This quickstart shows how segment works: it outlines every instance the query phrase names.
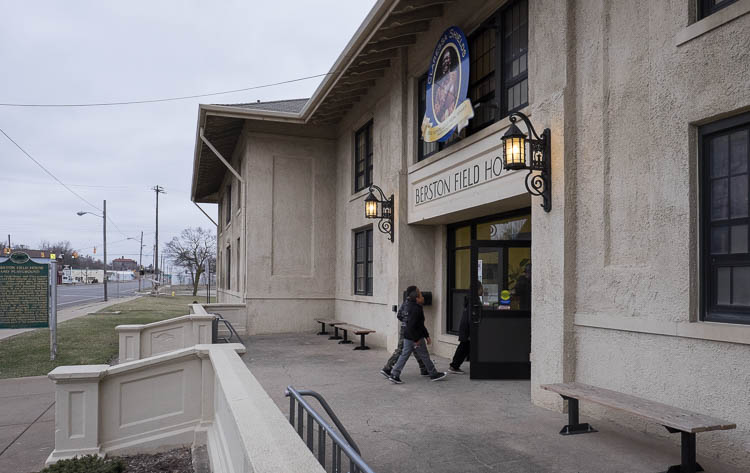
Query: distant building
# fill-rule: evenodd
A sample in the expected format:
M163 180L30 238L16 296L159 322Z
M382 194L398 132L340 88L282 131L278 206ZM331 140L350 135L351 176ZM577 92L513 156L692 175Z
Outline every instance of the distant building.
M128 258L120 257L122 258L117 258L112 261L112 270L117 271L133 271L137 269L138 265L136 261Z

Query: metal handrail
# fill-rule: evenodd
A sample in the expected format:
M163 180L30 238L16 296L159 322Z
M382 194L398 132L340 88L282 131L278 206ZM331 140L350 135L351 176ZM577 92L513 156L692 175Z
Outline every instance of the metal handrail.
M303 439L303 410L308 413L307 434L307 446L314 454L313 443L313 426L311 418L317 422L319 427L318 438L318 460L325 468L325 442L324 431L332 439L335 444L332 451L332 466L335 472L341 472L341 450L349 457L350 463L349 467L352 473L375 473L361 458L359 448L348 433L323 397L317 392L306 390L298 391L290 385L285 389L285 396L290 398L290 413L289 417L291 425L295 427L295 400L298 404L297 432ZM344 437L343 439L302 397L311 396L318 400Z
M220 314L219 313L209 314L216 316L216 321L223 323L230 333L229 338L223 338L226 343L230 343L232 336L235 336L240 343L245 344L241 338L236 330L231 323Z
M298 390L297 393L301 396L309 396L313 397L318 401L344 437L349 444L357 453L361 455L361 451L346 429L335 414L330 406L324 398L317 392L309 390Z

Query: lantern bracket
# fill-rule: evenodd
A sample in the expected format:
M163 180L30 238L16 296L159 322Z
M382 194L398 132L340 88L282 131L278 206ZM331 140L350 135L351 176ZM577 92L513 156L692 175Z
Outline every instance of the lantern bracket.
M392 194L388 198L379 186L371 184L369 188L370 195L374 195L375 190L379 194L378 205L379 211L376 216L370 218L378 218L378 228L381 233L387 234L390 241L394 243L394 195Z
M519 118L526 124L529 136L527 140L529 144L530 163L525 167L530 170L525 179L525 185L529 194L542 197L542 202L541 207L547 212L551 211L551 141L551 133L549 128L544 129L541 136L537 133L527 116L520 112L514 112L510 114L509 119L514 125ZM536 170L540 174L535 174Z

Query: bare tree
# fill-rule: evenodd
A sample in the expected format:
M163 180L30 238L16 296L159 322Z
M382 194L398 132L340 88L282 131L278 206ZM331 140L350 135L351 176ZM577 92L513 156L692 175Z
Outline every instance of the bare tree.
M215 259L216 243L216 236L209 230L199 227L183 229L179 237L175 237L165 245L164 253L174 262L174 264L183 268L190 274L193 286L193 296L197 295L200 278L201 274L205 271L205 264L207 259Z

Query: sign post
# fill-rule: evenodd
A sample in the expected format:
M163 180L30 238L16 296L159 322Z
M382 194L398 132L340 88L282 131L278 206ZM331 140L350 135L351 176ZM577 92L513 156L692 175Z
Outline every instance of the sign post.
M54 254L51 254L49 271L50 281L49 321L50 333L50 360L53 361L56 359L57 349L57 338L56 334L57 324L57 265Z

